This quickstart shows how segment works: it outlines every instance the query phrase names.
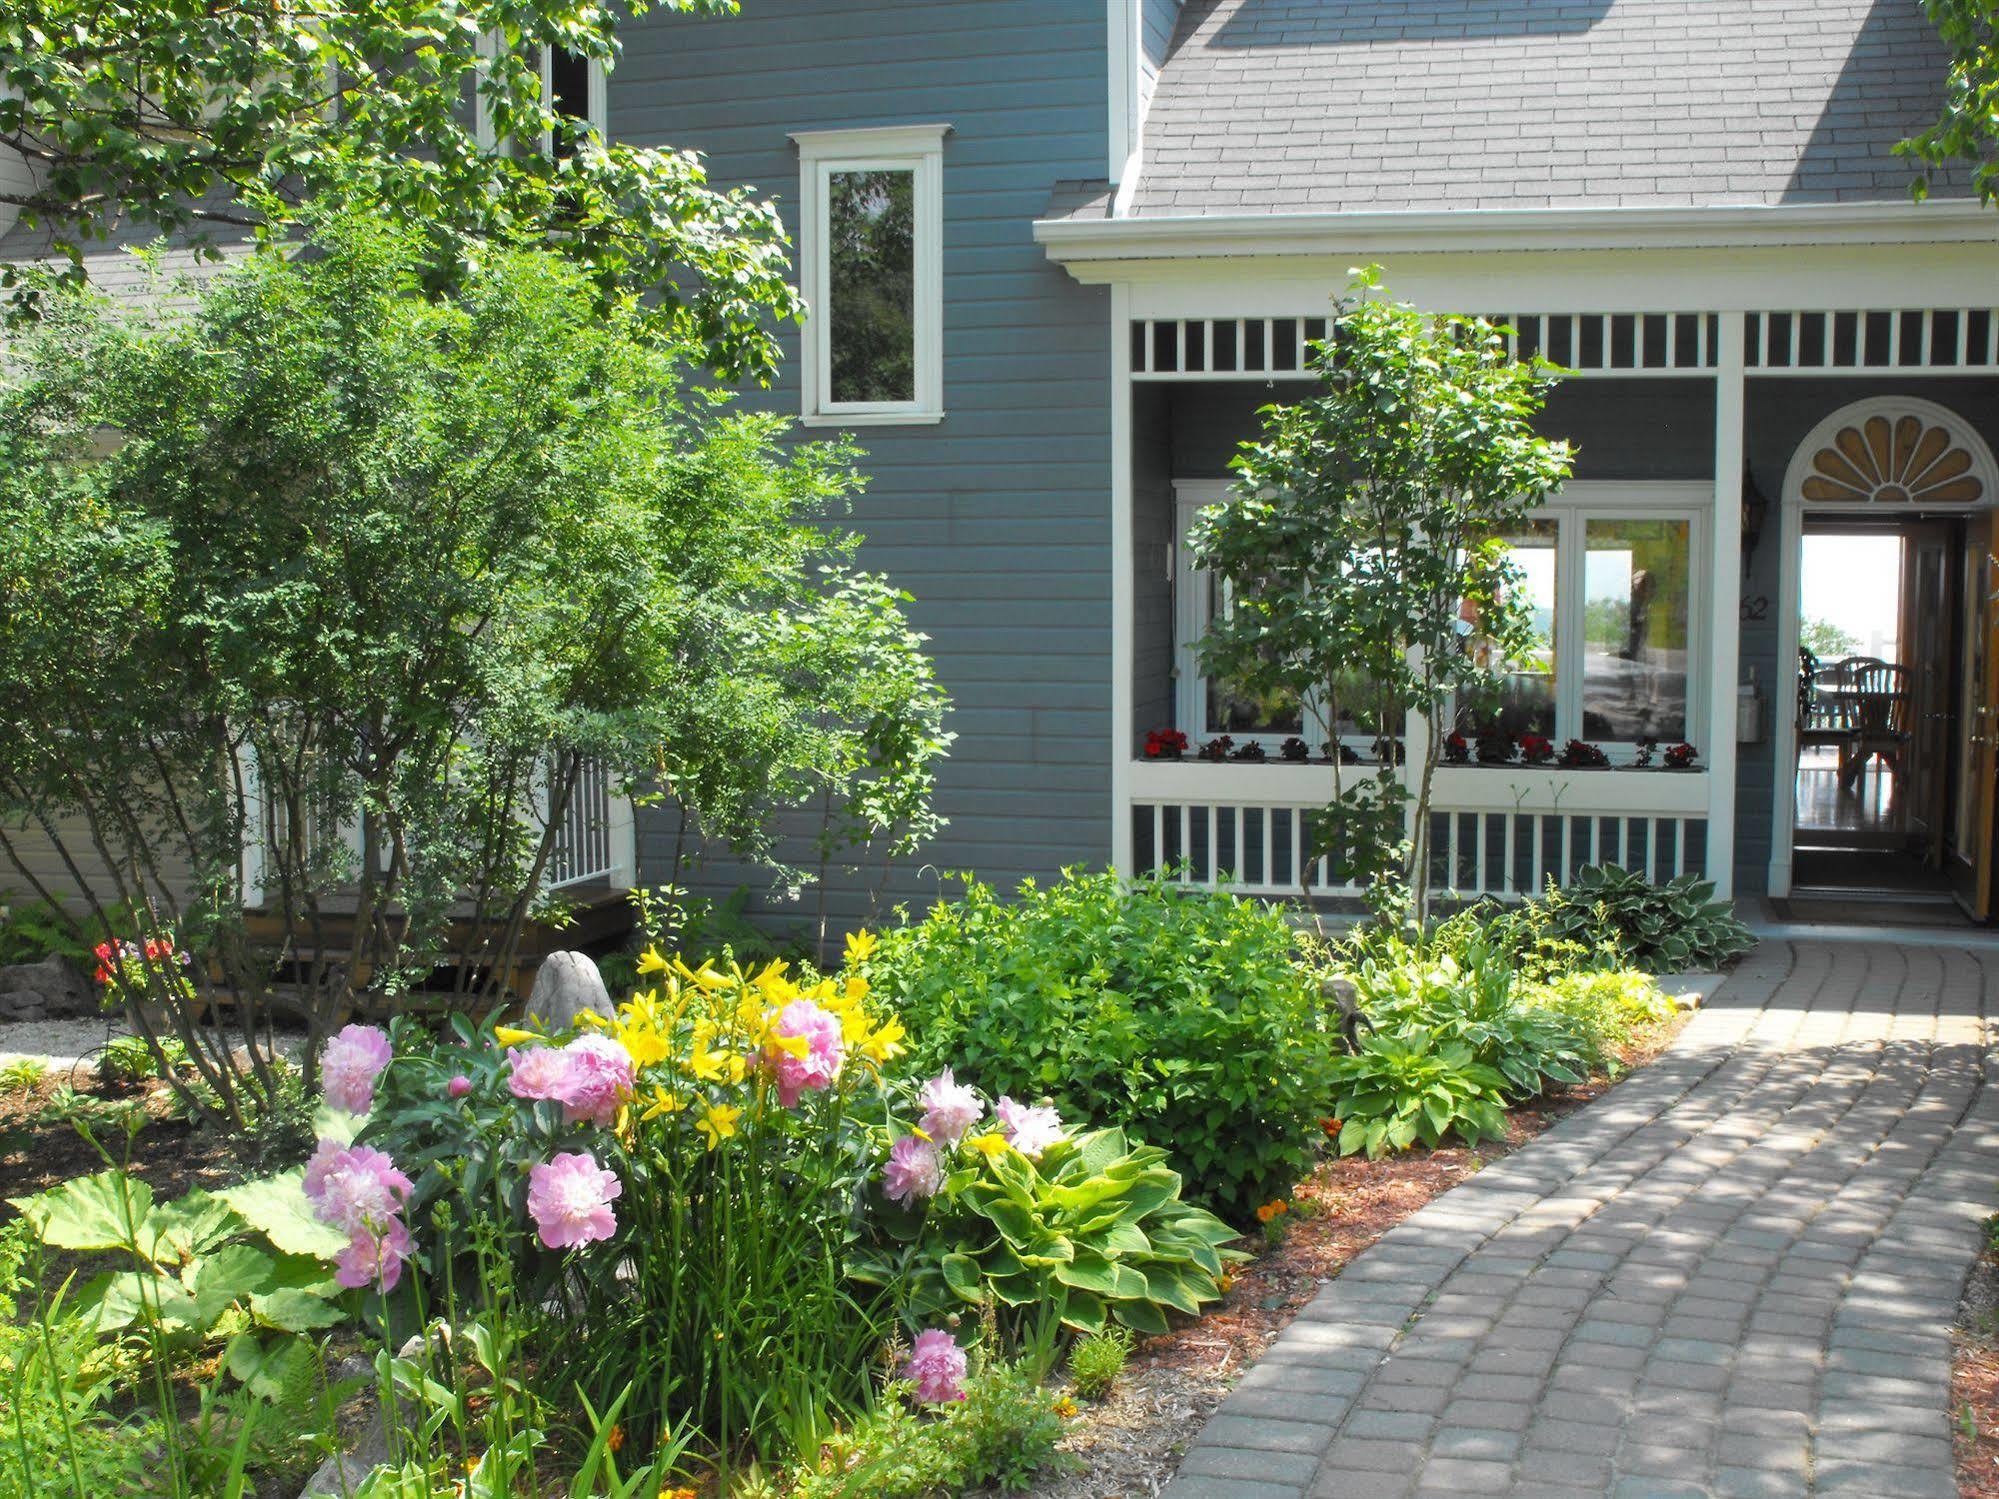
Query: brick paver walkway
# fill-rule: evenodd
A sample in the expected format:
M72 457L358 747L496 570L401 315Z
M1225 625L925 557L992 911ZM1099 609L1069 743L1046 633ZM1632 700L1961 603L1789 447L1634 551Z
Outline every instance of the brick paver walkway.
M1986 1216L1999 1200L1999 1088L1989 1088L1982 1013L1999 998L1999 953L1854 942L1766 943L1750 956L1659 1062L1399 1225L1320 1293L1201 1429L1166 1499L1374 1499L1501 1494L1548 1499L1753 1499L1832 1494L1865 1499L1955 1499L1948 1421L1949 1325Z

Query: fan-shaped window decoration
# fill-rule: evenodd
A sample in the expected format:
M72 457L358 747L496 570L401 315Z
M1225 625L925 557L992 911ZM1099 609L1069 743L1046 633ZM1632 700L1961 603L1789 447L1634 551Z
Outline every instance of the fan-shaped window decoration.
M1918 415L1906 414L1891 421L1886 415L1874 415L1859 423L1842 427L1829 443L1813 453L1809 472L1800 489L1804 499L1813 502L1872 502L1919 505L1976 503L1986 495L1983 481L1972 472L1975 458L1946 427L1928 422Z

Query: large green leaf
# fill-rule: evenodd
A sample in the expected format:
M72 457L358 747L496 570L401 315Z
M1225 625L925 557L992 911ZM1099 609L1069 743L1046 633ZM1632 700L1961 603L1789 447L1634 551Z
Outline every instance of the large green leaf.
M297 1288L280 1288L269 1292L254 1294L248 1299L253 1318L263 1325L294 1333L334 1326L344 1320L345 1314L339 1306L322 1296Z
M153 1205L151 1187L118 1171L106 1171L92 1176L73 1179L43 1193L27 1198L8 1199L47 1246L82 1251L123 1249L137 1250L152 1239L143 1224Z
M223 1190L219 1196L253 1228L266 1236L275 1247L290 1254L307 1254L330 1260L346 1246L346 1240L338 1231L316 1220L302 1190L302 1170L295 1170Z
M204 1255L244 1229L243 1219L225 1201L197 1188L175 1202L157 1205L149 1215L143 1227L144 1251L155 1260L191 1260Z
M1057 1266L1054 1272L1056 1279L1066 1285L1108 1296L1118 1293L1119 1279L1113 1263L1099 1254L1085 1252L1077 1255L1071 1263Z
M953 1292L965 1300L975 1302L981 1300L983 1284L977 1262L967 1255L954 1253L944 1256L942 1263L942 1272L945 1280Z

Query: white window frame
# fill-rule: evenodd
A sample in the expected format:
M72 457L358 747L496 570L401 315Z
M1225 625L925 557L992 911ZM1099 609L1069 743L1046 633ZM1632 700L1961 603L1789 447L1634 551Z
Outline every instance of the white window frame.
M943 420L942 365L942 149L948 123L793 132L800 159L799 268L807 315L801 339L802 423L808 426L861 426L934 423ZM827 224L829 178L834 172L911 171L913 175L914 397L907 402L838 402L831 399L831 319L814 315L829 302L830 270Z
M586 96L586 123L601 140L609 140L607 74L602 59L592 58L588 60ZM498 141L482 95L477 94L475 85L474 106L475 139L483 150L510 151L512 143ZM543 45L538 52L539 77L543 100L548 101L552 88L552 48ZM500 41L495 35L488 34L481 38L478 49L482 56L493 59L499 55ZM539 147L545 156L553 155L553 132L543 131Z
M1581 650L1586 602L1583 585L1587 522L1594 520L1680 520L1688 524L1689 566L1687 704L1687 738L1706 754L1713 622L1708 615L1713 594L1708 537L1713 507L1713 485L1703 482L1653 481L1576 481L1527 518L1556 522L1556 746L1583 735L1584 660ZM1207 572L1194 567L1186 536L1197 510L1224 499L1233 487L1228 479L1175 480L1175 527L1173 544L1175 717L1194 749L1210 735L1204 727L1208 680L1201 672L1194 643L1206 625ZM1300 735L1317 755L1326 736L1323 722L1309 698L1304 709L1306 731ZM1595 741L1614 764L1631 764L1638 754L1636 742ZM1287 734L1234 735L1238 743L1255 742L1274 753ZM1372 736L1348 734L1341 742L1366 755L1371 750Z

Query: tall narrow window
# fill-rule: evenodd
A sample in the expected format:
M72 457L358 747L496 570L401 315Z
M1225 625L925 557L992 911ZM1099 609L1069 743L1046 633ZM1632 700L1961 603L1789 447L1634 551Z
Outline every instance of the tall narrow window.
M552 132L544 138L544 149L551 158L563 157L573 152L576 136L594 129L600 136L605 132L602 66L559 46L543 48L541 65L543 97L554 114L570 124L572 133Z
M1485 666L1499 670L1498 697L1478 711L1461 712L1459 730L1469 735L1496 735L1514 739L1529 733L1551 738L1556 732L1557 687L1556 620L1558 608L1559 522L1551 518L1530 521L1522 533L1507 538L1509 560L1518 575L1515 588L1526 611L1530 639L1522 653L1509 657L1480 633L1476 611L1468 604L1459 611L1467 649Z
M801 383L807 422L862 425L941 419L941 156L944 125L803 133L794 136L801 151L801 266L808 312Z
M1585 524L1583 623L1584 642L1583 711L1584 736L1591 739L1676 741L1687 737L1691 579L1689 526L1686 521L1590 517Z

